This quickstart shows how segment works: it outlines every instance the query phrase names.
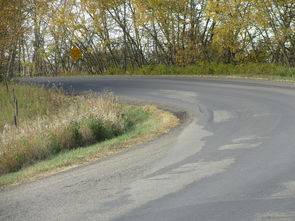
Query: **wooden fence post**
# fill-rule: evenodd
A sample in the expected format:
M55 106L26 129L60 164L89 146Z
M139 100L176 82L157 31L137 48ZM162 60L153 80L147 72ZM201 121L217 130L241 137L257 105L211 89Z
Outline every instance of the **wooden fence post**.
M13 87L12 91L13 101L15 108L14 123L17 128L17 118L19 114L19 107L17 98L15 94L15 90Z

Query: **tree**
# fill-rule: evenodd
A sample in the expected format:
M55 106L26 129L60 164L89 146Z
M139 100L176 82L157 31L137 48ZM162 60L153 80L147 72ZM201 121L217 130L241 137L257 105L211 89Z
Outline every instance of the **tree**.
M0 0L0 14L1 18L0 25L0 72L1 78L9 78L13 77L14 73L14 69L17 56L19 56L20 52L17 46L24 33L27 29L22 25L24 25L26 5L27 3L26 1L18 0Z

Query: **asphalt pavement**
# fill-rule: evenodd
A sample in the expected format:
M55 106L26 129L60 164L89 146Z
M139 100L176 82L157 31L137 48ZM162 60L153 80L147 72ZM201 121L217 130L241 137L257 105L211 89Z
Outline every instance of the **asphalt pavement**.
M248 80L163 77L74 77L72 78L43 78L27 79L23 81L47 85L53 84L71 91L79 92L89 90L100 92L106 90L114 92L124 102L146 104L153 104L176 113L184 113L181 125L167 134L157 139L106 158L101 159L89 164L30 182L0 190L0 220L42 221L47 220L74 221L87 220L140 221L150 220L157 221L242 221L247 220L268 221L272 220L295 221L295 84Z

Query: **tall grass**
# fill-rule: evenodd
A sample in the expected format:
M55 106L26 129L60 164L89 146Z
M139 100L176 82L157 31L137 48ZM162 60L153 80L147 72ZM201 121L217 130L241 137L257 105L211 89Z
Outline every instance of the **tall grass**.
M167 132L178 124L179 120L172 114L166 111L160 110L153 106L128 106L124 105L125 118L132 120L128 125L132 125L131 129L119 136L96 144L71 150L72 151L65 151L53 156L48 159L41 161L16 172L7 174L0 176L0 187L15 183L19 183L34 178L40 177L80 165L114 153L120 152L122 150L132 146L152 139L159 135Z
M29 107L19 109L25 113L33 106L35 117L30 112L26 115L22 116L22 120L17 127L2 120L5 124L0 134L0 175L17 171L26 166L31 165L40 160L46 159L59 153L115 137L122 134L131 129L136 122L136 114L133 114L135 110L126 110L118 103L117 98L110 93L105 93L99 96L92 94L81 96L72 97L64 95L62 92L48 91L23 85L19 85L18 92L19 100L31 102ZM9 97L8 94L1 104L2 108L10 118L9 111L12 111L13 107L10 108ZM31 93L33 97L27 98L27 94L20 94L25 91ZM36 95L45 96L40 98ZM54 108L50 107L52 104Z
M244 64L238 65L227 64L221 63L198 63L200 64L181 67L182 66L160 65L147 65L140 68L136 68L125 71L117 68L108 70L105 74L110 75L171 75L210 76L237 76L246 77L267 78L271 78L288 79L292 80L295 79L295 68L290 68L275 64L253 63Z
M24 120L31 119L48 115L52 115L56 113L61 109L67 106L73 102L76 98L71 96L65 96L63 92L58 90L46 90L43 88L35 87L14 83L10 83L8 92L6 91L6 87L2 84L0 84L0 132L6 127L10 127L14 122L13 116L15 115L15 103L13 97L13 90L18 101L19 109L19 114L18 119L19 123L23 122Z

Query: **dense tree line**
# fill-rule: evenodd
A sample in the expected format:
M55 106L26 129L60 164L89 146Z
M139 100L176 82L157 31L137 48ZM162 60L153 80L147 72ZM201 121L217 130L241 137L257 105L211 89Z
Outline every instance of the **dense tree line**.
M277 63L287 66L295 66L295 0L148 0L0 0L0 75L10 77L17 74L24 75L56 74L62 72L81 72L102 73L111 68L118 68L125 69L152 64L178 65L182 66L207 62L216 62L238 64L251 62L264 63ZM74 46L78 48L84 53L81 59L75 62L68 54Z

